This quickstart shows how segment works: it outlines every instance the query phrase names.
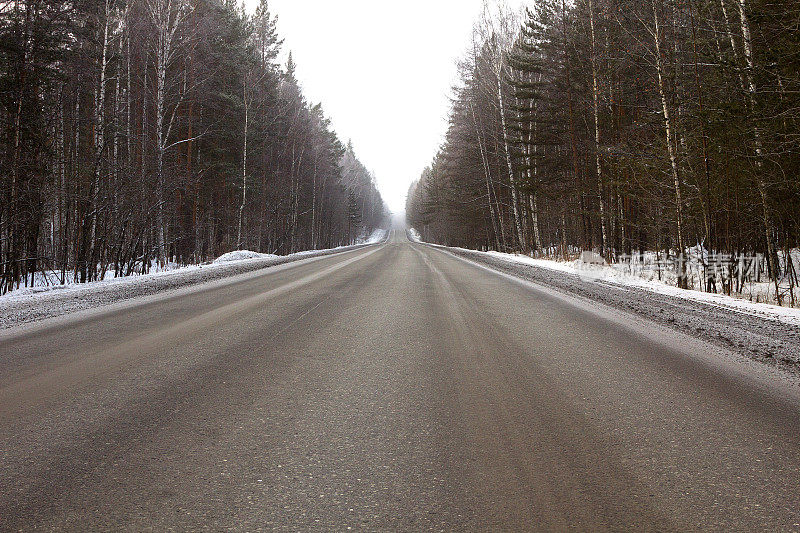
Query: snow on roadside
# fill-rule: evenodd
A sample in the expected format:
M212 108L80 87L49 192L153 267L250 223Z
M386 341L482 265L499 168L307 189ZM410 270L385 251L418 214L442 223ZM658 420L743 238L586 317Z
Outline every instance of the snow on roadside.
M364 244L377 244L382 242L386 240L388 234L388 230L384 229L375 229L369 237L362 242Z
M165 270L143 274L133 274L129 276L114 277L86 283L68 283L63 285L57 284L22 288L0 295L0 308L8 302L42 300L53 297L57 298L66 295L77 297L87 291L102 290L112 288L145 284L152 280L179 278L187 276L202 270L214 270L216 266L224 266L220 265L206 264L208 265L191 265L169 270Z
M0 330L14 327L44 319L102 306L138 297L221 279L265 268L312 257L329 255L358 248L372 242L350 246L343 246L331 249L306 251L284 256L243 251L225 254L212 263L193 265L141 275L112 278L83 284L52 285L19 289L0 296Z
M420 235L417 231L417 230L413 228L409 228L407 231L409 238L412 242L422 242L421 236Z
M267 254L246 250L237 250L224 254L213 261L216 263L224 263L252 259L265 259L279 257L274 254Z
M22 287L0 296L0 307L5 302L30 299L32 296L51 293L63 294L72 291L81 291L112 286L145 283L149 280L160 277L180 277L202 270L207 272L224 267L232 263L255 260L279 260L285 262L294 258L299 258L342 251L354 246L376 244L385 241L388 230L374 230L372 235L367 239L362 240L351 246L340 246L335 248L319 250L306 250L283 256L272 254L268 254L247 250L237 250L222 255L209 263L180 266L171 263L168 268L160 269L155 267L147 274L132 274L128 276L113 277L113 272L106 274L112 276L101 280L85 283L73 283L69 277L66 284L57 284L58 273L54 273L46 279L41 280L41 284L30 287Z
M580 276L584 281L589 280L623 288L633 287L656 293L690 300L703 304L761 317L800 327L800 309L754 302L724 295L679 288L656 280L647 280L627 273L608 265L602 266L585 264L580 259L570 262L561 262L543 259L537 259L526 256L492 251L485 254L504 260Z
M722 294L710 293L689 289L684 289L653 279L647 279L628 273L609 265L599 265L594 262L585 264L581 259L569 262L533 258L525 255L505 253L495 251L481 252L473 250L459 249L471 253L484 255L508 262L542 268L577 276L583 281L590 281L624 289L635 288L659 294L683 299L714 307L780 322L800 328L800 309L750 301ZM408 235L414 242L422 242L420 235L414 228L408 228Z

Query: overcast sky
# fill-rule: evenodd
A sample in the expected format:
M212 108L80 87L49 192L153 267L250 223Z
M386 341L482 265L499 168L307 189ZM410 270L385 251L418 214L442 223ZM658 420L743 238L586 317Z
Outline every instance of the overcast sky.
M292 51L297 65L297 76L309 101L321 102L342 141L352 139L357 155L375 175L384 199L394 211L403 210L407 188L434 156L445 132L451 88L456 79L456 61L468 47L473 24L479 18L482 0L405 0L401 2L378 0L269 0L270 10L279 16L279 32L285 40L284 49ZM258 0L247 0L253 8Z

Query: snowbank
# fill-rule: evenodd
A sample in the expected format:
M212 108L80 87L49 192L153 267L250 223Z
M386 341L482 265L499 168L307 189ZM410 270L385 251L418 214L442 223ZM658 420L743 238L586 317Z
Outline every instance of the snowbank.
M486 254L500 259L575 275L584 281L593 281L623 288L633 287L656 293L680 298L773 320L777 320L795 326L800 326L800 309L754 302L721 294L709 293L688 289L682 289L656 279L646 279L628 273L612 266L585 263L579 259L569 262L561 262L544 259L537 259L526 256L491 251Z
M214 263L223 263L253 259L265 259L279 257L274 254L265 254L248 250L238 250L232 252L226 253L214 260Z
M229 277L303 259L328 255L356 249L365 244L322 250L311 250L283 256L246 251L238 251L225 254L209 264L167 268L156 272L113 278L82 284L78 283L54 284L19 289L0 296L0 331L45 319L112 304L123 301Z
M363 240L363 244L377 244L382 242L386 239L388 234L388 230L384 229L376 229L367 239Z
M621 276L619 272L601 272L606 268L530 258L525 256L442 247L447 252L486 266L492 269L535 284L579 297L587 302L593 302L639 316L666 327L722 347L747 358L789 370L793 374L800 376L800 323L797 310L739 300L725 296L680 289L661 283ZM595 269L587 273L584 269Z
M749 283L750 296L758 301L748 300L738 297L721 294L704 292L693 289L681 289L676 286L676 281L665 272L660 280L652 271L649 276L641 272L635 275L617 266L608 265L603 262L584 257L568 262L533 258L525 255L505 253L493 251L481 252L470 250L462 250L466 252L480 254L500 260L528 266L537 267L576 276L583 282L595 282L624 289L635 288L658 294L684 299L702 304L781 322L790 325L800 327L800 309L759 302L769 292L771 284L767 282L757 284ZM408 228L409 239L416 242L422 242L420 235L414 228ZM793 264L800 264L798 251L793 251L793 256L798 255Z

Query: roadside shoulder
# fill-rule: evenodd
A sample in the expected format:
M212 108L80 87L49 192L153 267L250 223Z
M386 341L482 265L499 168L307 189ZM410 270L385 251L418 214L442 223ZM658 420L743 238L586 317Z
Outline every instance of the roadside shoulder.
M123 303L159 294L169 295L177 290L198 287L213 282L225 282L239 276L278 266L353 251L377 244L369 243L324 250L306 251L284 256L271 256L227 262L191 266L177 270L146 275L116 278L92 283L40 291L28 291L0 296L0 332L33 324L46 320Z
M630 312L659 324L732 351L747 358L780 368L800 377L800 328L773 317L767 317L746 313L700 300L681 298L676 296L649 291L632 286L621 286L611 283L584 280L574 273L507 260L494 254L457 248L439 247L452 254L475 262L501 272L562 292L575 295L625 311Z

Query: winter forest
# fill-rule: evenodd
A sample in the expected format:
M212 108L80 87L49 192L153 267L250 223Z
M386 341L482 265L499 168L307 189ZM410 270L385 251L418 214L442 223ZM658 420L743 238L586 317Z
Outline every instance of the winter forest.
M408 192L407 217L425 240L453 246L524 253L540 257L568 259L583 250L594 250L608 261L635 261L647 254L677 261L677 286L730 294L742 291L742 283L755 277L770 288L772 303L796 302L798 248L800 237L800 3L792 1L738 0L534 0L522 16L488 4L460 67L461 79L455 90L446 140L432 163Z
M320 105L306 101L296 80L291 53L285 62L276 18L263 0L252 15L233 0L0 0L0 294L31 282L38 271L80 282L144 272L168 264L200 263L237 248L280 254L350 244L382 223L387 213L372 176L356 157L353 147L337 138Z

